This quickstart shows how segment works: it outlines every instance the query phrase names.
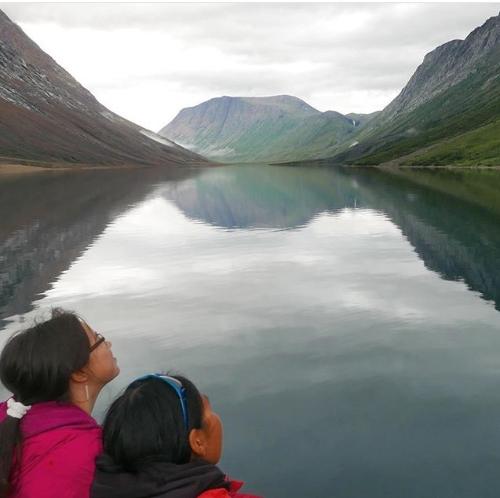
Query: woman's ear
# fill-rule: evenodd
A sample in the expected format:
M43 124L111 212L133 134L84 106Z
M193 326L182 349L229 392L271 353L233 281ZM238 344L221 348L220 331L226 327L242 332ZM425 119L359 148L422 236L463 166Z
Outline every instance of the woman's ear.
M72 373L70 379L75 383L80 384L88 382L88 374L83 370L79 370L77 371Z
M188 438L192 453L196 456L200 458L204 458L207 453L207 441L204 433L202 429L192 429L189 434Z

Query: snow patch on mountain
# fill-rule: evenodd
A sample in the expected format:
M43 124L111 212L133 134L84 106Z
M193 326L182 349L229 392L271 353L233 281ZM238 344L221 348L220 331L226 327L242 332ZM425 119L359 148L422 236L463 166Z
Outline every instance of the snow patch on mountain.
M124 120L112 112L107 111L103 111L99 113L104 117L113 122L119 122Z
M148 130L141 129L140 132L143 135L159 143L166 145L170 147L181 148L178 144L165 138L161 137L155 133Z
M218 148L215 146L210 146L206 148L205 147L204 152L207 156L222 157L228 156L232 155L235 151L231 148L230 147Z

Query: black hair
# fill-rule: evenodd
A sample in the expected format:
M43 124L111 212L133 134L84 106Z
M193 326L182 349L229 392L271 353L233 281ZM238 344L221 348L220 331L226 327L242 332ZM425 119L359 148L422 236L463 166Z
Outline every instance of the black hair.
M89 361L89 339L84 329L82 320L74 313L57 308L52 310L51 318L22 331L16 333L8 339L0 355L0 381L12 394L15 400L26 405L49 401L68 401L70 377L72 373L84 367ZM9 477L15 452L19 457L22 444L22 437L19 419L8 416L0 423L0 498L6 497L9 489Z
M151 462L166 462L180 464L189 462L191 457L191 449L188 438L191 429L202 428L203 400L198 390L192 382L183 376L168 374L181 382L186 392L188 419L188 427L186 427L182 412L180 399L174 389L161 379L150 377L133 381L111 405L107 412L103 425L104 458L99 459L97 465L102 471L124 470L128 472L137 472Z

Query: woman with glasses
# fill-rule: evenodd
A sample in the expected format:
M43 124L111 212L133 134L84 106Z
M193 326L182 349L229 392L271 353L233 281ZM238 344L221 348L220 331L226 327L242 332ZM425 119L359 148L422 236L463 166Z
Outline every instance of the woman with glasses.
M120 372L111 350L111 343L107 341L76 315L62 310L54 310L50 319L13 335L7 342L0 355L0 381L13 395L5 402L0 404L0 498L88 498L95 467L95 459L102 451L102 436L100 427L90 415L101 389Z
M97 461L96 472L91 492L91 498L206 498L253 497L238 492L243 483L228 479L216 465L220 459L222 450L222 424L218 415L212 410L208 397L201 395L193 383L184 377L159 374L148 374L132 382L121 396L114 401L108 411L103 426L104 453Z

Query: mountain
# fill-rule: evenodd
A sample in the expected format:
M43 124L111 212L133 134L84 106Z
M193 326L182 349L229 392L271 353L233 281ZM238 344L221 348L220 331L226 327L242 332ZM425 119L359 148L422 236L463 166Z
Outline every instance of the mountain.
M344 115L331 111L321 113L299 99L287 96L261 98L225 97L210 100L192 108L183 109L174 120L159 132L163 136L181 143L195 151L221 161L259 161L280 162L327 158L342 164L374 165L378 164L491 166L500 164L500 15L491 18L474 30L463 40L453 40L438 47L427 55L401 92L382 112L365 115L359 114Z
M473 31L463 40L454 40L442 45L426 55L422 63L397 97L355 137L358 144L335 156L336 162L363 164L378 164L392 161L400 164L425 165L500 165L500 15L488 19L484 24Z
M408 112L464 80L482 64L486 55L497 48L500 41L500 16L489 18L481 27L472 31L465 40L453 40L438 47L426 55L423 61L402 91L383 111L382 117L387 118L396 116L404 112Z
M203 158L171 142L120 117L99 103L94 96L44 52L14 23L0 10L0 162L40 165L82 164L97 165L154 165L185 164L205 162Z
M223 162L281 161L327 157L332 154L340 143L347 139L369 120L371 115L355 115L345 116L334 111L320 112L297 97L282 95L269 97L230 97L226 96L209 100L193 107L183 109L171 122L159 131L159 135L174 141L209 158Z

